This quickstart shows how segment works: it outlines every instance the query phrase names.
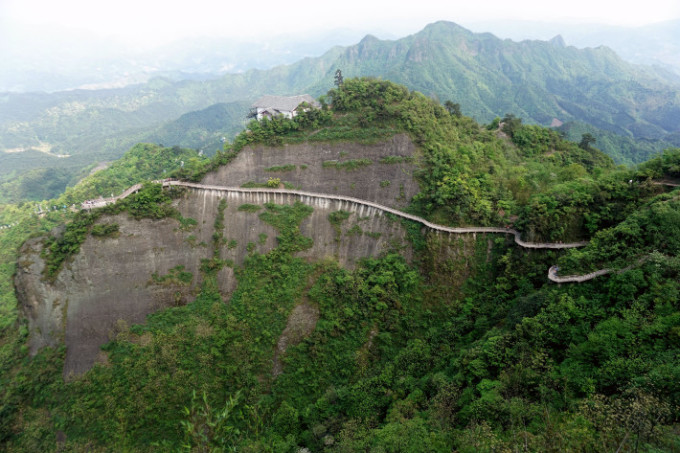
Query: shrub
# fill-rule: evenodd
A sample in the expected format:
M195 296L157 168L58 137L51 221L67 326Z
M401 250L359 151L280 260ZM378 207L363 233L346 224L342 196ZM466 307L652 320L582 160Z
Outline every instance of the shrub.
M263 208L260 206L252 204L243 204L238 207L238 211L246 212L250 212L251 213L256 212Z
M288 165L274 166L266 168L265 167L265 171L272 172L285 172L294 171L297 167L293 164L286 164Z
M108 223L106 224L98 224L93 226L91 230L91 235L98 237L110 237L115 235L119 230L119 225L115 223Z

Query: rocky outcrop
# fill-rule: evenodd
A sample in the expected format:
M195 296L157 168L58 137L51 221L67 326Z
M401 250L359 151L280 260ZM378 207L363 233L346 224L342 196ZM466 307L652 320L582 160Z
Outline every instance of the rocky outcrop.
M45 346L55 346L64 341L67 347L64 376L82 374L94 364L101 346L112 338L117 326L144 322L147 315L160 309L192 301L202 278L199 269L201 260L212 257L211 239L220 196L206 191L189 190L177 204L184 217L196 218L198 225L190 231L182 231L175 219L135 221L122 214L104 221L119 224L119 237L102 239L89 236L81 246L81 250L64 268L53 283L45 281L42 274L44 262L41 257L42 243L38 238L26 243L22 249L15 282L23 313L29 322L30 336L29 344L32 354ZM332 205L325 208L316 207L311 216L302 222L301 233L314 239L314 246L299 255L313 259L333 258L345 266L352 266L362 257L378 255L392 244L404 242L404 234L399 223L379 216L361 218L353 213L337 228L328 221L328 215L337 210ZM238 199L232 197L224 213L223 244L220 249L220 257L239 266L250 252L266 253L276 246L277 230L259 219L259 212L238 211L241 204L257 202L253 197ZM225 298L237 286L232 267L225 267L218 273L218 285ZM186 284L171 278L160 282L181 266L181 271L192 273L191 282Z
M227 194L217 191L188 188L174 204L184 218L194 218L196 225L183 229L176 219L136 221L124 214L102 218L98 222L119 224L117 237L99 238L88 236L77 255L64 265L54 282L43 279L42 239L32 239L23 246L17 268L15 284L22 311L29 324L31 353L36 353L40 348L65 343L67 348L63 373L65 378L82 374L96 362L101 346L112 339L119 327L144 322L147 315L163 308L192 301L201 283L200 263L213 256L212 241L220 200L227 199L219 256L239 266L250 252L265 253L277 246L277 231L258 217L265 203L291 204L300 198L259 194ZM393 206L406 205L418 188L412 176L415 165L405 162L381 164L380 159L386 156L411 156L415 149L406 136L397 136L389 142L375 145L301 145L272 149L260 148L243 150L235 162L206 177L203 183L227 181L233 186L274 176L305 188L364 197ZM313 239L313 246L298 255L313 260L332 258L344 266L352 267L361 258L378 255L391 247L404 246L402 251L410 260L411 250L406 244L404 230L398 221L366 209L351 210L350 204L325 200L307 200L315 211L300 225L301 233ZM226 300L237 284L232 267L225 267L218 273L218 285ZM353 170L324 167L322 162L334 159L345 160L362 158L371 159L373 163ZM295 171L279 174L265 169L295 162ZM328 215L339 210L348 210L348 216L340 223L331 223ZM191 273L190 283L172 277L174 273ZM239 209L246 204L261 206L259 210Z
M28 320L31 333L29 343L32 354L45 346L55 346L64 341L67 347L64 376L86 372L95 362L101 346L112 338L117 326L144 322L147 315L163 308L192 301L201 282L200 261L212 257L212 239L221 193L212 191L189 189L175 205L184 217L196 219L197 226L183 232L178 221L172 219L135 221L122 214L101 220L119 224L119 235L114 238L97 238L89 236L82 245L80 251L64 268L52 284L43 278L42 240L38 239L29 240L22 249L15 282L24 315ZM311 260L331 258L350 268L361 258L378 255L396 244L405 244L405 235L400 223L383 216L362 216L353 212L339 225L330 224L328 214L338 211L340 206L329 203L314 207L314 212L300 225L301 233L313 239L313 247L299 254ZM238 209L244 204L261 206L270 199L249 195L229 197L224 214L223 243L220 247L220 257L239 266L247 255L252 252L265 253L276 246L277 231L258 217L265 207L256 212ZM233 268L225 267L218 274L218 285L226 300L236 286ZM192 275L191 282L185 283L170 277L179 269ZM279 204L294 203L297 199L278 199ZM410 250L404 250L405 255L410 256Z
M485 234L499 234L523 247L534 248L566 248L582 244L535 244L522 241L518 232L505 228L449 228L388 208L404 206L418 190L413 175L416 167L410 160L415 150L408 137L401 135L387 142L373 145L341 144L312 146L307 144L278 148L244 149L233 163L209 175L199 184L180 185L181 195L173 205L189 223L172 219L136 221L124 214L101 218L98 222L119 224L117 236L105 238L87 237L80 250L63 268L52 283L43 279L42 239L32 239L23 246L17 268L15 284L22 311L29 324L31 354L46 346L67 345L64 378L84 373L96 362L102 345L114 337L119 328L144 322L147 315L163 308L192 302L201 285L200 261L214 257L214 238L219 238L218 255L229 264L218 272L217 283L225 301L237 285L234 271L250 253L266 253L276 247L278 231L260 218L267 203L288 204L302 202L314 208L311 214L301 221L300 232L313 240L313 245L297 255L310 260L334 259L342 266L352 268L361 259L396 249L410 261L413 253L400 217L419 223L428 229L426 254L440 258L420 262L425 271L445 268L450 278L435 283L453 293L465 279L478 270L469 257L489 261L492 246ZM274 373L280 370L287 345L296 343L313 330L317 313L303 302L293 313L277 347ZM315 194L281 190L242 190L233 188L250 181L262 182L272 175ZM334 159L343 162L359 159L370 159L371 163L347 170L323 164ZM282 173L271 167L287 168ZM219 209L223 199L227 208ZM380 163L387 156L390 163ZM177 185L170 180L165 185Z
M237 187L249 182L266 183L271 176L302 190L328 194L343 195L360 198L392 207L405 207L419 190L417 181L412 177L417 165L399 158L413 159L417 150L407 135L400 134L386 141L370 145L354 143L308 143L275 147L260 146L243 149L231 163L206 176L203 180L202 184ZM364 158L367 165L358 166L352 170L342 166L343 163ZM332 163L340 164L339 168Z
M163 308L192 301L200 280L199 264L202 258L208 258L210 253L206 248L191 246L186 240L189 233L178 230L179 224L175 219L134 221L123 214L104 220L119 223L119 237L102 239L88 236L80 251L62 270L52 284L44 280L42 273L45 264L41 257L42 243L41 239L32 239L23 245L15 279L15 284L22 311L29 323L29 346L32 353L45 346L54 346L63 341L67 347L64 376L82 373L91 367L99 352L100 346L109 340L120 320L128 324L144 322L146 315ZM154 274L160 278L179 266L192 275L191 282L154 281Z

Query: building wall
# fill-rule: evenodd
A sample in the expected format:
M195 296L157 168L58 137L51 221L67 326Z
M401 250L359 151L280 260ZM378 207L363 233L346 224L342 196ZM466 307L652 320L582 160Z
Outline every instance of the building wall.
M267 115L267 109L258 107L257 110L257 119L260 120L264 117L270 115ZM294 117L295 112L287 111L279 111L278 114L280 114L289 119Z

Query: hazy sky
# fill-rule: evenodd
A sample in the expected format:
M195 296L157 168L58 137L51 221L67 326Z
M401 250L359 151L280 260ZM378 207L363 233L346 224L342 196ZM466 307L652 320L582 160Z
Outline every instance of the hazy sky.
M371 31L380 36L380 32L391 32L395 36L415 32L428 23L438 20L448 20L462 24L488 20L511 19L581 22L597 22L615 25L640 25L680 18L680 0L653 0L637 1L615 0L571 0L567 1L533 0L347 0L334 1L310 0L258 0L250 1L180 0L0 0L0 40L12 40L12 33L22 29L39 30L54 26L66 27L94 33L141 47L149 47L187 36L213 35L218 36L232 36L250 40L284 34L299 34L303 31L342 28L357 28Z

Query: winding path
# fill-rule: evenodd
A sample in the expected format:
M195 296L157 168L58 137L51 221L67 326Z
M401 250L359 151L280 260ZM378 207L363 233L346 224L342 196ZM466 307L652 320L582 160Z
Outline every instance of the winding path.
M643 256L635 261L635 262L621 269L617 270L607 268L592 272L592 273L582 275L556 276L559 269L556 265L552 266L549 270L548 276L551 281L558 283L566 283L575 282L579 283L590 280L599 276L611 273L620 274L640 265L651 259L649 255L647 256Z
M659 181L656 181L652 183L655 185L660 185L670 187L680 187L680 183L675 182L667 180L663 180Z
M595 278L599 276L607 274L614 271L611 269L602 269L588 274L580 275L558 276L557 273L559 269L555 264L548 270L548 279L556 283L581 283Z
M453 234L486 233L513 235L515 243L523 248L536 249L564 249L580 247L587 245L587 241L568 243L548 243L530 242L522 240L520 232L510 228L488 227L451 227L435 224L417 216L376 203L352 197L286 189L229 187L210 185L173 180L155 181L155 183L161 183L164 187L177 186L203 190L210 190L228 193L254 193L291 195L302 198L311 198L340 201L376 209L402 218L420 223L430 229ZM575 275L561 277L557 276L558 266L553 266L549 269L548 278L552 281L558 283L576 282L580 283L611 272L611 269L603 269L592 273L579 276ZM83 208L88 209L102 207L125 198L141 189L142 184L136 184L117 197L87 201L83 203Z
M98 208L103 207L107 205L112 204L140 190L143 186L143 184L139 183L128 188L124 192L117 196L112 198L102 198L91 200L84 201L81 205L82 209L87 209ZM159 183L162 181L153 181ZM163 181L164 187L165 185L165 181Z
M589 242L559 243L545 243L529 242L521 240L521 233L514 229L494 227L448 227L432 223L420 217L413 215L376 203L352 197L284 189L254 188L244 188L206 185L172 180L163 182L163 186L179 186L207 190L211 190L234 193L259 193L292 195L302 198L306 197L340 201L361 205L372 208L398 216L402 218L420 223L433 230L456 234L475 233L485 233L508 234L513 235L516 243L522 247L536 249L565 249L585 246Z

